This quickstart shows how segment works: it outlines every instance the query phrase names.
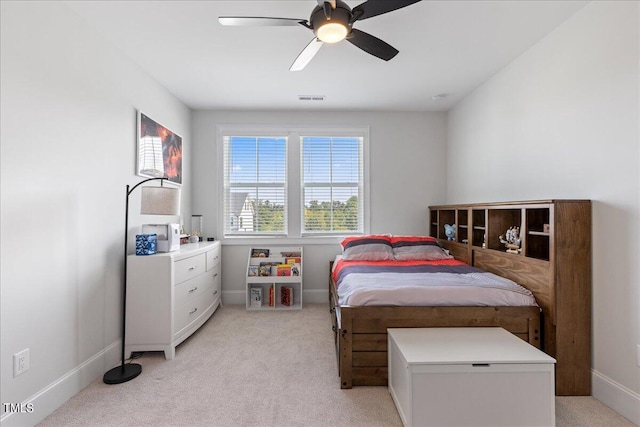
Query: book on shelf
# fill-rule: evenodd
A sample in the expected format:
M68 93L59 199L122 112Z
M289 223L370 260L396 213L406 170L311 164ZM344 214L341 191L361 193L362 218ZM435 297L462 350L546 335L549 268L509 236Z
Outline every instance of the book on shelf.
M272 283L269 288L269 307L275 307L275 287Z
M292 266L289 264L280 264L278 265L277 266L277 276L291 276L292 274Z
M272 263L268 262L261 262L259 266L259 276L271 276L272 274Z
M248 276L253 277L258 276L259 274L259 266L257 265L249 265L248 270Z
M293 305L293 288L288 286L283 286L281 289L281 305L289 307Z
M301 262L301 257L286 257L285 260L285 264L300 264Z
M265 257L269 257L270 251L269 249L261 249L253 248L251 252L251 257L259 257L263 258Z
M300 264L296 263L291 265L291 276L300 276Z
M281 257L286 258L301 258L301 256L302 256L300 251L290 251L286 252L281 252Z
M260 307L262 304L262 289L260 288L251 288L250 293L250 306L253 307Z

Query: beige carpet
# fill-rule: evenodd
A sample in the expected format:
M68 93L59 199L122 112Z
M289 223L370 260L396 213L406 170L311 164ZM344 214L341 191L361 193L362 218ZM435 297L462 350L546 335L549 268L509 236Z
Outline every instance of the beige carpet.
M41 426L192 426L196 425L219 426L402 426L401 421L386 387L358 387L348 390L340 390L328 305L305 305L302 311L278 312L247 312L242 305L221 307L198 332L178 347L174 361L165 361L162 352L146 352L137 362L143 365L143 374L130 382L118 385L105 385L98 379L43 421ZM592 397L557 397L557 426L634 426L625 419Z

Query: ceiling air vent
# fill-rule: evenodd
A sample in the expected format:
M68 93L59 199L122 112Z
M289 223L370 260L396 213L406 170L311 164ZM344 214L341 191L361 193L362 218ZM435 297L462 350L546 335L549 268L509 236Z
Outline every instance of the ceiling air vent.
M321 95L299 95L298 98L301 101L323 101L325 98L325 96Z

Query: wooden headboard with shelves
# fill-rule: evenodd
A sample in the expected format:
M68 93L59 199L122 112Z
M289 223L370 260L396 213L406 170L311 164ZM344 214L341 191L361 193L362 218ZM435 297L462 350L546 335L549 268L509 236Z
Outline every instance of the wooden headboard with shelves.
M587 200L542 200L536 201L465 204L434 206L429 207L430 233L455 257L471 265L512 280L530 290L534 295L543 312L543 350L557 360L556 391L557 395L591 395L591 202ZM508 253L499 238L508 228L516 226L520 229L519 253ZM456 233L453 240L448 240L444 233L444 224L456 224Z

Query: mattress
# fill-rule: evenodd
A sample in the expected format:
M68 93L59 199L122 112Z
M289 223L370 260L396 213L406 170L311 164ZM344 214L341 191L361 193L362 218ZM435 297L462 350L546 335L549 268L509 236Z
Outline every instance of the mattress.
M339 305L363 306L537 306L534 296L529 290L510 280L476 268L454 259L449 259L430 261L345 261L339 255L334 263L332 274L337 287Z

